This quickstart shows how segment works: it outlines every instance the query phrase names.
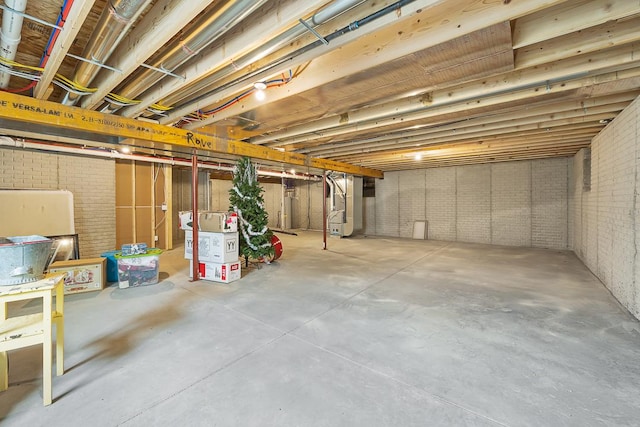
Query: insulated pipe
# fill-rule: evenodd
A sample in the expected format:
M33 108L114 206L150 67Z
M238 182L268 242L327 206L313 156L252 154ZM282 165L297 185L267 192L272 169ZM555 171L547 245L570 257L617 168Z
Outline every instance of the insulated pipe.
M179 44L175 44L150 66L171 72L184 63L221 36L242 20L248 16L263 4L266 0L231 0L213 14L203 16L194 27L195 29L181 40ZM123 87L116 90L118 94L126 98L134 98L166 76L150 69L145 69L135 78ZM120 106L112 105L105 111L114 112L118 110Z
M4 9L2 21L2 27L0 31L0 56L11 61L15 59L17 48L21 40L21 33L23 20L23 16L18 13L14 13ZM26 9L27 0L5 0L5 5L9 8L17 12L24 13ZM11 75L8 72L0 71L0 89L8 88Z
M111 0L104 9L94 30L82 54L84 58L103 63L108 59L137 17L151 2L151 0ZM81 60L76 67L73 79L75 83L87 87L100 71L100 65ZM74 105L81 96L67 91L62 103L66 105Z
M308 30L304 25L300 23L267 42L263 45L237 59L198 82L178 92L171 94L162 100L164 105L172 105L196 93L199 93L206 89L215 82L261 59L285 45L301 35L305 34ZM324 23L338 15L363 2L363 0L339 0L319 11L310 18L310 24L317 26Z

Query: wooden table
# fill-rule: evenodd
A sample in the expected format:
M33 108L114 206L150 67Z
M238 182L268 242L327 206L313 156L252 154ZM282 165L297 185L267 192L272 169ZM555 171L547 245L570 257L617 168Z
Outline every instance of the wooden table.
M0 286L0 392L8 389L8 358L7 351L38 344L43 344L43 396L44 406L52 403L52 334L52 325L56 325L56 354L57 376L63 375L64 369L64 273L50 274L42 280L18 285L10 285ZM28 300L42 297L42 311L37 313L18 316L7 318L7 304L10 302ZM55 295L55 308L52 304Z

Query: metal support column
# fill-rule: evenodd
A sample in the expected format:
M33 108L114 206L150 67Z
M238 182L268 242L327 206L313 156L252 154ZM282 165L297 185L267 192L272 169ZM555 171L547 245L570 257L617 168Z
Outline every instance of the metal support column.
M327 250L327 208L326 204L327 198L327 171L324 171L323 174L323 250Z
M192 243L192 254L193 258L192 269L192 281L199 281L199 254L198 247L199 235L198 230L199 226L198 221L198 163L197 154L194 153L192 157L192 235L193 238Z

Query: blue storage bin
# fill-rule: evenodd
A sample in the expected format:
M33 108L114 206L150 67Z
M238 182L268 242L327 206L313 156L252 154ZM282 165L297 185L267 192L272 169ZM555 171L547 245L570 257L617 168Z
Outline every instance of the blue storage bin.
M120 250L111 250L113 251L108 251L101 254L101 257L107 258L106 276L108 282L118 282L118 271L117 260L115 256L120 254Z

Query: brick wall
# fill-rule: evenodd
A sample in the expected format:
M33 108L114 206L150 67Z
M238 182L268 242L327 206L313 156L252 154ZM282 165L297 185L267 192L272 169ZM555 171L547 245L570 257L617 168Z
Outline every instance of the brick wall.
M531 219L531 237L532 247L568 248L568 170L569 158L536 160L531 171L532 208Z
M413 221L424 219L428 220L428 239L471 242L505 245L541 247L559 249L568 249L568 180L569 160L565 158L488 164L409 171L387 172L383 180L376 180L375 214L367 214L366 219L375 218L375 228L365 222L365 230L374 230L377 235L401 237L411 237Z
M428 220L428 234L430 239L450 241L456 241L457 235L456 219L457 215L456 186L456 168L436 168L425 170L426 213L426 217Z
M292 208L292 228L308 229L315 230L322 230L323 188L322 182L318 181L296 181L293 193Z
M571 247L587 266L631 313L640 319L640 273L638 249L640 242L640 203L637 196L640 191L640 178L637 173L640 166L640 98L638 98L598 135L593 140L591 146L591 181L590 190L585 191L583 184L584 176L589 172L584 170L585 149L573 158L572 173L570 182L571 230Z
M492 165L491 222L492 243L496 244L527 247L532 245L532 206L535 213L536 209L532 201L532 168L530 162L511 162Z
M74 209L75 227L79 242L81 258L97 257L103 252L114 249L115 245L115 160L70 155L45 153L11 148L0 148L0 189L21 189L68 190L72 192L74 199Z

